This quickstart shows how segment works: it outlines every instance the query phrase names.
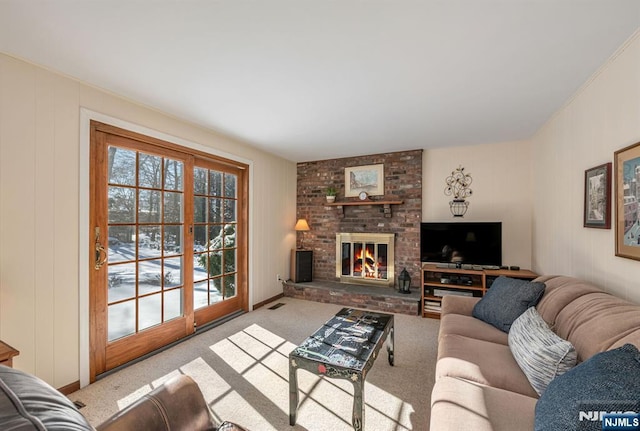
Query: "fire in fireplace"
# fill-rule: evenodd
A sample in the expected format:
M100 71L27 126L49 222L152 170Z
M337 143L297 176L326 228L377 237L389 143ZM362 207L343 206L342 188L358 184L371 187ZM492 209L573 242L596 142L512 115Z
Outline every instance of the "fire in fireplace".
M342 282L351 282L384 285L394 287L394 234L356 233L337 233L336 238L336 276Z

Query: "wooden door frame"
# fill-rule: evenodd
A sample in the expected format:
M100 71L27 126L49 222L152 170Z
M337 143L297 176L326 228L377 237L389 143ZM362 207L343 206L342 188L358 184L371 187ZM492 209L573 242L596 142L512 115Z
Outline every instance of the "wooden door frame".
M96 186L95 180L90 173L90 169L93 164L91 146L93 130L98 129L103 132L158 146L169 152L173 150L183 154L187 153L193 156L232 166L237 169L241 178L242 190L238 190L238 201L242 201L242 208L238 215L239 217L238 224L244 226L237 240L239 255L237 259L238 266L237 271L244 275L236 291L238 295L239 307L246 311L250 310L249 300L252 295L249 289L250 276L249 271L249 232L250 220L249 203L250 199L249 170L252 164L228 159L192 147L174 143L136 131L125 129L102 122L101 119L87 118L89 137L87 145L90 156L88 162L88 195L92 192ZM93 251L93 225L92 214L87 206L89 231L88 235L81 235L81 239L85 239L82 249L89 243L89 249L85 259L90 261ZM192 292L185 287L185 303L189 302L191 307L191 315L189 319L182 318L183 323L172 322L172 325L183 324L190 329L193 328L193 308ZM86 321L89 327L84 329L90 334L90 325L96 324L95 320L99 317L86 310L89 315ZM93 361L89 358L89 383L94 381L96 375ZM96 272L89 270L88 278L88 287L95 284ZM98 346L92 345L91 335L87 334L89 341L89 353ZM82 369L82 359L81 362L81 387L83 382ZM106 322L105 315L101 321ZM185 183L185 192L188 187ZM108 236L106 230L104 236Z
M251 247L253 243L253 232L250 228L253 224L254 216L251 210L254 201L252 172L254 164L253 160L212 147L208 147L194 141L160 131L164 126L158 125L153 128L138 124L81 106L79 110L80 147L79 152L79 197L77 243L79 251L86 250L86 245L89 240L89 208L90 194L89 187L90 177L89 173L90 125L91 120L108 124L161 140L175 143L191 150L199 151L211 157L218 156L247 166L248 206L247 204L248 220L247 240L248 244L247 296L246 301L248 310L253 309L253 271ZM80 388L90 384L89 360L90 356L89 333L89 254L80 251L77 257L79 263L78 268L79 291L78 296L79 347L77 352ZM209 137L216 138L212 133L204 134ZM159 121L167 121L162 117Z

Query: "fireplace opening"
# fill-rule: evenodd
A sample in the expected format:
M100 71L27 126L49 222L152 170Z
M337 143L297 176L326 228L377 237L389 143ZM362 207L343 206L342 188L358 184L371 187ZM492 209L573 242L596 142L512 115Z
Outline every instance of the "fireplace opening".
M387 280L388 276L387 264L388 258L388 248L387 244L362 243L343 243L341 256L342 270L341 275L368 278ZM353 253L351 253L351 248L353 244Z
M386 285L393 287L394 283L393 269L394 255L393 257L394 234L379 234L341 233L336 235L336 276L343 282L351 282Z

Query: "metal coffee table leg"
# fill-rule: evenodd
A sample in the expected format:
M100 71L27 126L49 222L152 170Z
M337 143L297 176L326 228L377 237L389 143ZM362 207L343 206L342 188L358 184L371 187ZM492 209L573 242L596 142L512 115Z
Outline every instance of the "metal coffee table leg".
M293 365L294 359L289 358L289 380L290 410L290 424L291 426L295 425L296 421L298 402L297 372L297 367Z
M363 395L364 387L364 381L360 376L358 380L353 382L354 388L354 397L352 419L352 424L355 431L362 431L364 428L364 393Z
M391 326L389 334L387 341L387 345L388 359L390 365L393 366L394 364L394 328L395 327Z

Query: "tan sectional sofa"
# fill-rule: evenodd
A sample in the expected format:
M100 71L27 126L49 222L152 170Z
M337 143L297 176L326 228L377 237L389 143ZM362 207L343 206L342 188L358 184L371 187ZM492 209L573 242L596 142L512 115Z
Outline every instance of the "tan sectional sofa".
M502 431L533 430L536 404L538 396L512 355L508 343L508 334L472 316L472 311L479 298L456 296L443 297L436 372L436 382L432 391L431 408L431 431L460 430L489 430ZM572 343L578 355L578 364L599 352L616 348L628 343L640 346L640 307L609 294L590 284L575 278L560 276L545 276L534 280L546 283L545 291L536 309L557 335Z

